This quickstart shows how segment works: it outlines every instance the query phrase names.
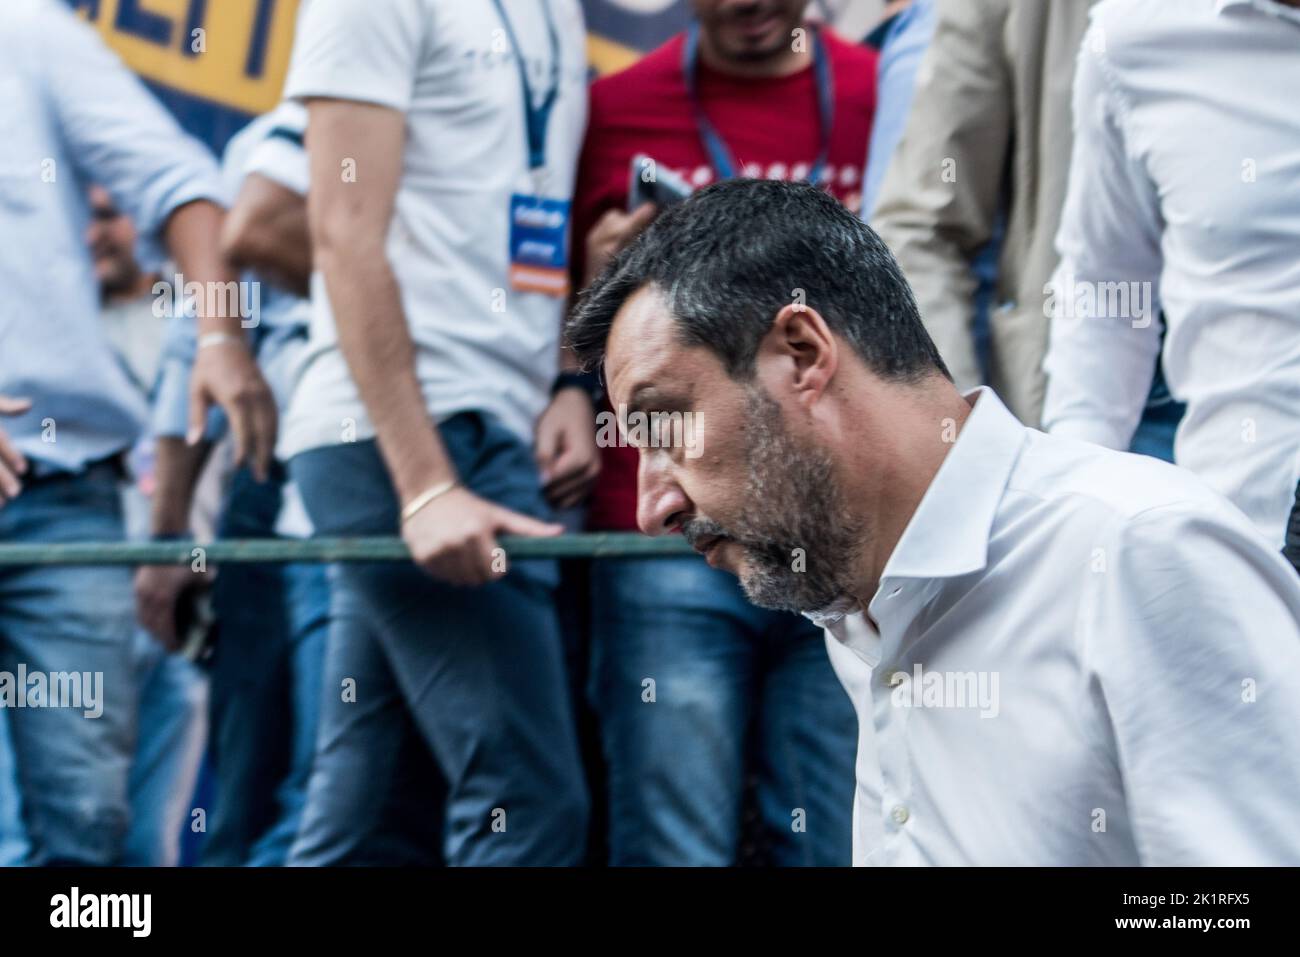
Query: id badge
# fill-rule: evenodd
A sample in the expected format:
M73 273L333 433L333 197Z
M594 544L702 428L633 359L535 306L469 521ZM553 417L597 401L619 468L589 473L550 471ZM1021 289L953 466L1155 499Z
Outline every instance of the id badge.
M568 296L569 282L567 239L571 204L568 200L551 199L517 193L511 197L510 216L510 281L512 288L519 291L536 292L559 298Z

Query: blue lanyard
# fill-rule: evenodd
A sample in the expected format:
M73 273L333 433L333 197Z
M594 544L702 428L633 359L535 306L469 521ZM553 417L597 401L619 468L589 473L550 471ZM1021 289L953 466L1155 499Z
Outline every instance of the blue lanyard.
M683 71L688 96L691 102L699 135L719 179L730 179L736 175L736 164L730 149L705 114L699 100L696 77L699 55L699 23L693 23L689 29L683 51ZM809 174L808 181L817 184L828 160L834 116L834 89L831 65L820 28L813 24L814 45L813 49L814 69L821 126L821 144L818 157Z
M549 0L542 0L543 14L546 20L550 39L552 67L552 80L550 89L539 105L535 105L522 48L518 42L511 22L505 11L501 0L492 0L503 23L518 65L523 98L530 171L545 167L547 133L554 105L557 99L560 85L560 44L551 12Z

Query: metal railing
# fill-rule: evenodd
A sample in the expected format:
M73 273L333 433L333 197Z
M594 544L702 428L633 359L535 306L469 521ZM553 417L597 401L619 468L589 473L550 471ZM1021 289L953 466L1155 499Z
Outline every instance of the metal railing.
M98 542L47 544L0 544L0 566L102 565L191 564L199 548L205 561L215 563L285 563L396 562L410 560L406 544L398 537L359 537L350 538L214 540L210 542ZM696 554L680 536L649 537L635 533L584 533L538 538L503 536L498 541L509 559L559 558L672 557Z

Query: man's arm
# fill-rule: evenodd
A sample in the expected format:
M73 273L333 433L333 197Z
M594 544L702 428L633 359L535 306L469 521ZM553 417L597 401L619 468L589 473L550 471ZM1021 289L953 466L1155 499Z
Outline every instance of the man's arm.
M36 41L44 46L45 84L74 159L85 180L102 184L148 240L162 240L187 282L200 282L206 291L235 280L219 252L218 241L222 220L220 184L215 162L203 146L183 132L177 123L87 24L80 21L60 3L41 7L41 22ZM202 350L195 367L192 416L200 420L211 403L220 404L230 417L239 457L250 461L257 472L266 474L275 437L275 411L272 397L243 342L241 316L222 316L206 309L208 296L199 297L199 331L229 337L222 346Z
M217 404L226 412L234 442L235 464L248 464L259 481L266 481L273 460L278 417L274 398L250 352L240 315L228 315L220 306L213 312L208 306L227 301L226 296L213 296L211 304L204 295L195 300L198 335L198 346L190 378L188 439L192 444L201 440L210 409ZM199 281L205 289L225 288L236 281L236 273L222 257L218 241L223 225L222 209L203 200L180 207L169 217L165 229L166 244L186 282Z
M426 408L415 370L415 354L396 280L386 255L386 243L402 169L405 118L399 110L355 101L319 98L309 100L308 150L311 164L309 210L311 241L334 316L340 348L375 427L380 448L403 506L457 476ZM557 534L561 529L504 509L459 488L438 497L403 525L402 531L416 561L436 576L459 584L476 584L501 577L491 562L496 533ZM352 182L339 174L344 158L351 159L358 174Z
M151 525L154 536L188 538L194 490L211 447L206 441L191 445L179 437L163 437L156 439L155 475L156 484L152 498ZM175 629L177 603L181 594L200 574L187 565L145 565L136 570L133 586L139 623L170 651L177 650L179 637Z
M1108 74L1100 23L1094 21L1082 43L1073 93L1074 135L1069 183L1056 244L1062 258L1046 293L1050 294L1045 310L1051 319L1050 344L1043 364L1048 378L1042 421L1044 430L1124 450L1130 445L1150 390L1161 345L1158 292L1162 261L1160 238L1163 228L1156 191L1144 169L1128 155L1120 117L1125 111L1120 90Z
M960 389L972 388L983 380L973 338L975 280L970 264L992 236L998 209L1006 162L1012 138L1013 91L1001 39L1007 14L1007 0L938 0L934 38L922 61L905 130L886 172L871 223L895 255L916 296L922 318Z
M195 488L212 447L209 434L195 443L186 442L189 415L191 374L196 352L196 322L190 317L173 317L168 325L153 396L152 431L156 439L155 484L151 506L151 531L154 536L190 538L190 519ZM134 583L137 617L143 627L172 652L177 648L178 637L175 632L176 607L181 594L193 583L195 575L188 566L164 565L145 565L136 570Z
M28 467L27 460L9 438L2 427L0 427L0 508L8 501L17 497L22 488L21 479ZM0 394L0 416L21 414L30 408L30 400L14 398Z
M1080 654L1090 670L1093 700L1106 716L1097 744L1113 750L1122 776L1130 827L1144 866L1297 865L1300 861L1300 816L1295 812L1300 779L1300 584L1284 561L1260 541L1254 529L1225 505L1173 505L1156 508L1121 522L1098 539L1105 570L1080 568L1090 581L1079 610Z
M258 173L250 173L243 181L239 194L227 217L221 240L225 255L237 268L253 270L300 297L309 296L312 259L306 199L298 193Z

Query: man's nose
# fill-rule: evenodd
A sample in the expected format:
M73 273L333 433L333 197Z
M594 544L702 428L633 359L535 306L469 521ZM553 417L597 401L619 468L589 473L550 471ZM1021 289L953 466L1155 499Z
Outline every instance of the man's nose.
M638 526L645 534L653 536L666 534L672 531L689 508L689 502L684 492L672 477L671 464L667 456L655 454L642 454L638 470L637 519Z

